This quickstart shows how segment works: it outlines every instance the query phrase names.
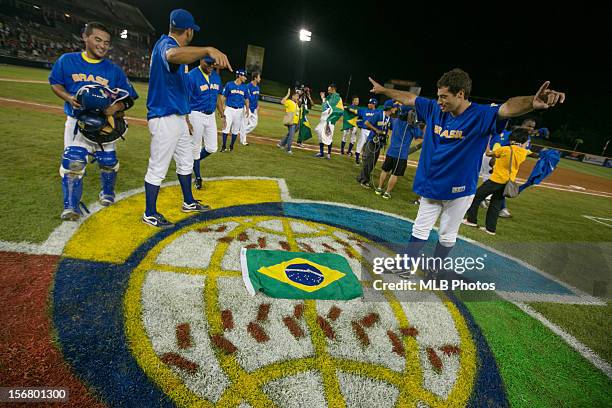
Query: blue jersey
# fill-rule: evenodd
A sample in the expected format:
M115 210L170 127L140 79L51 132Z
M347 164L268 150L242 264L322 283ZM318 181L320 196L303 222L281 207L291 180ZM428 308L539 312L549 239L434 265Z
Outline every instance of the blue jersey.
M173 64L169 62L166 57L166 52L170 49L179 46L176 40L170 36L163 34L154 47L151 56L150 71L147 104L147 119L167 116L175 114L184 115L190 112L188 87L189 85L187 65L181 64Z
M369 117L366 121L376 128L381 131L385 131L389 129L390 125L390 117L384 114L384 111L378 109L373 115ZM376 134L374 131L370 131L366 140L371 142ZM367 126L364 124L364 129Z
M393 158L406 159L408 158L409 149L413 138L417 138L421 135L421 131L417 125L408 125L407 121L397 118L393 118L391 122L392 132L390 143L385 155Z
M426 122L426 132L414 182L413 191L417 194L429 199L442 200L450 200L474 194L476 190L478 175L486 145L490 134L495 132L498 121L499 106L484 105L473 103L462 113L456 117L447 112L442 112L436 101L417 96L415 106L418 117Z
M260 93L260 87L252 84L253 83L247 83L247 88L249 92L249 107L251 112L253 112L257 109Z
M491 141L489 145L491 150L493 150L496 144L501 145L497 147L510 146L511 142L509 136L512 132L511 130L503 130L500 134L496 134L492 136ZM529 150L531 146L531 136L529 136L527 142L526 149Z
M120 67L108 60L93 60L87 57L84 51L63 54L55 63L49 76L49 83L52 85L62 85L70 95L74 95L84 85L98 84L114 88L120 88L127 91L133 99L137 99L138 95ZM64 112L69 116L74 116L71 104L66 102L64 106Z
M209 114L213 113L215 111L216 107L217 98L221 90L221 80L219 74L214 70L207 77L199 65L188 73L189 85L189 91L190 109L193 111L197 111Z
M249 92L246 84L242 84L238 85L233 81L229 81L225 86L222 93L226 100L226 105L230 107L235 108L242 109L245 105L245 100L249 98Z
M505 130L498 134L493 134L489 143L489 148L492 150L496 148L496 144L498 148L499 147L509 146L510 144L509 136L511 132L512 131L506 130Z
M359 128L366 129L365 122L367 120L373 116L379 110L375 109L361 108L357 111L358 118L357 125Z

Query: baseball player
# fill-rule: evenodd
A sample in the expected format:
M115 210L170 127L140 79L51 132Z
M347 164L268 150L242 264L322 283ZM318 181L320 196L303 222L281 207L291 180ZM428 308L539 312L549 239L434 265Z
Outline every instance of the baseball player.
M322 106L322 112L319 124L316 126L315 131L318 135L320 152L314 157L331 159L331 153L335 124L341 117L344 109L341 97L336 91L336 84L330 84L327 89L328 95L325 97L325 93L321 92ZM327 156L324 155L324 145L327 145Z
M397 108L393 100L390 99L384 102L383 110L379 110L365 122L365 127L370 130L364 149L363 166L360 174L357 179L361 186L368 189L372 188L371 179L371 174L379 157L381 149L386 143L387 133L391 126L391 116L395 114Z
M200 162L204 159L218 150L217 138L217 126L215 118L215 109L223 120L223 109L221 99L219 95L221 90L221 79L217 71L213 69L215 60L211 56L206 56L201 60L200 65L189 72L189 95L191 112L189 115L189 120L193 128L193 155L194 159L193 170L195 177L195 189L202 189L202 183Z
M346 152L348 156L352 156L352 149L356 141L357 134L359 129L356 124L358 118L357 114L359 107L359 98L354 95L351 105L344 109L343 118L343 131L341 145L341 154L344 155L345 153L344 149L346 144L347 139L349 139L349 146L347 152Z
M376 107L379 102L374 98L370 98L368 102L367 108L362 108L358 109L358 116L357 127L360 129L360 133L355 152L355 164L358 165L360 164L360 156L362 152L363 147L365 144L370 131L365 125L365 122L373 116L377 111Z
M64 209L61 215L62 220L77 221L81 216L82 180L85 174L85 169L90 155L97 161L100 168L100 179L102 188L99 194L100 204L107 206L113 203L115 198L114 188L119 167L114 142L101 146L86 139L78 129L74 111L82 107L75 96L78 90L87 85L97 84L112 88L119 88L128 92L129 97L108 107L104 112L108 116L130 108L138 95L128 80L121 68L105 58L109 50L111 39L110 30L98 22L90 22L85 27L82 37L85 44L85 51L63 54L55 63L49 77L49 82L54 93L65 102L64 111L67 116L64 132L64 150L60 168L64 205Z
M248 146L247 135L253 131L257 127L258 121L258 103L260 95L260 89L259 84L261 81L261 76L257 71L250 74L252 79L247 85L249 93L249 115L243 122L243 126L240 132L240 141L242 145Z
M391 124L392 132L389 146L387 149L379 180L378 188L376 188L375 193L385 199L390 199L392 191L397 181L397 178L403 176L407 167L408 155L419 148L417 147L411 148L411 143L414 137L420 134L420 129L416 121L416 114L413 108L405 106L398 107L397 115L391 119ZM391 175L387 184L386 191L382 189L389 174Z
M176 9L170 13L170 29L168 35L162 35L153 48L151 58L147 105L148 126L152 136L151 140L150 157L145 178L146 209L142 219L144 223L157 228L168 228L174 225L157 211L156 205L160 186L166 175L171 161L174 157L177 173L183 196L182 212L202 212L210 209L193 198L191 187L191 177L194 162L192 132L192 128L188 118L191 109L189 105L189 82L187 65L208 56L214 59L220 68L231 68L225 54L212 47L196 47L188 46L194 35L194 31L199 31L200 27L196 24L192 15L184 9Z
M498 121L525 114L535 109L548 109L565 100L565 94L550 89L547 80L534 95L514 97L499 106L477 104L469 100L472 84L469 74L458 68L444 73L437 83L437 101L418 96L410 92L388 89L371 79L373 93L385 95L409 106L414 106L418 117L426 123L426 133L413 187L414 192L422 196L421 201L410 239L411 244L407 251L411 257L419 255L438 217L440 218L439 239L433 256L445 259L455 244L460 224L474 197L482 158L490 134L500 126Z
M224 87L222 93L222 99L225 106L224 114L225 125L222 131L222 138L223 142L221 152L227 152L227 146L226 148L228 134L231 133L232 136L229 151L232 151L239 132L241 131L243 125L243 121L250 116L249 97L249 92L246 84L247 78L246 70L238 69L236 72L236 79L227 83Z

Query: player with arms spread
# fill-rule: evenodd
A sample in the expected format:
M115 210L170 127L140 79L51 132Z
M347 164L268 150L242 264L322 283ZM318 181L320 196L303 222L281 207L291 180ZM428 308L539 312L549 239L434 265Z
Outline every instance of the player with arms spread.
M116 155L114 142L102 146L87 139L77 129L76 113L82 108L75 95L83 87L89 85L98 85L110 88L120 88L130 96L106 108L103 113L110 116L130 108L138 95L130 83L122 69L105 58L109 50L111 42L110 30L98 22L91 22L86 25L82 36L85 43L85 51L63 54L55 63L49 77L49 82L54 93L65 102L64 111L67 116L64 133L64 151L60 168L64 201L64 209L61 215L62 220L77 221L81 216L82 182L89 155L93 156L99 165L101 173L100 177L102 188L99 194L100 203L105 206L112 204L115 196L114 189L119 163Z
M439 239L433 257L446 258L455 243L460 224L474 197L482 158L491 133L501 127L498 121L522 115L537 109L547 109L565 101L565 94L549 89L549 81L545 82L535 95L512 97L501 105L483 105L474 103L469 100L472 82L468 74L460 69L454 69L442 75L437 84L437 101L418 96L413 93L386 88L370 78L373 87L370 92L385 95L409 106L414 106L419 118L426 122L426 132L413 187L414 192L422 196L421 202L410 239L409 255L414 257L419 255L436 221L440 216Z
M170 35L162 35L152 50L147 105L147 116L149 129L152 136L149 162L145 180L146 208L142 220L145 224L160 228L168 228L174 225L158 212L156 206L160 185L166 176L171 160L175 160L177 173L183 196L182 212L203 212L210 208L194 199L191 189L191 176L194 162L193 153L192 128L187 116L190 112L189 93L188 64L208 56L214 59L218 67L231 69L226 55L212 47L195 47L187 45L192 41L195 32L200 30L193 17L188 11L182 9L172 10L170 17Z

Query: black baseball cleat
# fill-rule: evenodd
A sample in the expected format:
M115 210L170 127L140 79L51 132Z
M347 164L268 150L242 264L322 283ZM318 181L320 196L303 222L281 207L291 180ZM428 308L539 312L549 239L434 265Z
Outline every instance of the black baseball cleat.
M60 217L63 221L77 221L80 219L81 215L79 212L71 208L68 208L63 211Z
M181 210L181 211L186 213L193 212L197 212L199 213L208 211L212 208L210 206L203 204L199 201L198 200L194 200L194 202L189 204L185 203L183 203Z
M221 152L226 152L227 150L228 149L224 146L223 146L220 151Z
M114 202L115 197L111 195L106 195L101 191L99 194L99 203L103 206L109 206L113 204Z
M174 226L174 224L165 219L165 218L162 214L157 213L151 216L144 215L143 213L142 222L153 227L164 229L170 228Z
M196 189L201 190L203 186L202 178L195 178L195 180L194 185Z
M229 152L232 152L234 148L235 147L231 146L230 145Z

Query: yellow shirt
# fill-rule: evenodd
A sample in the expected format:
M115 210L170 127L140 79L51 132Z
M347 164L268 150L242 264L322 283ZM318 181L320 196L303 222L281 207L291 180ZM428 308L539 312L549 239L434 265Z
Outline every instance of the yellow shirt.
M284 103L285 109L285 113L288 113L293 112L293 122L294 124L298 124L299 119L298 108L297 104L292 100L291 99L287 99Z
M509 172L510 168L509 162L511 153L510 151L511 147L507 146L501 147L493 151L494 156L497 158L495 162L490 180L496 183L505 184L510 180L515 181L518 170L521 164L531 152L528 150L516 145L512 145L512 173Z

